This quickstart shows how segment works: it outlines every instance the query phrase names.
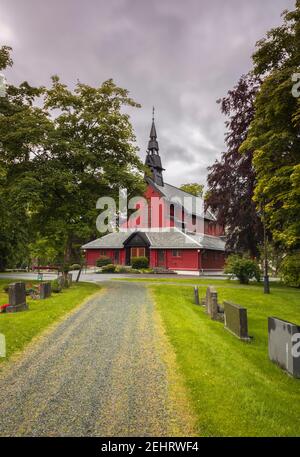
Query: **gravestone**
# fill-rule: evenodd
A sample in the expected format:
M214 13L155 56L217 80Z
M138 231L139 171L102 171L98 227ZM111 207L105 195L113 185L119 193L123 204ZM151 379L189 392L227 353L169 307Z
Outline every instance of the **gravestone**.
M224 300L223 306L224 304L224 316L225 328L242 340L249 341L250 339L248 332L247 309L240 306Z
M59 276L58 276L57 280L58 284L61 289L64 288L65 284L65 279L63 275Z
M8 293L9 295L9 305L6 309L6 313L11 313L21 311L29 309L28 308L26 301L26 290L25 283L20 282L18 283L13 283L9 285Z
M268 344L269 358L283 369L296 378L300 378L300 326L290 322L274 317L268 317Z
M197 286L195 286L194 289L194 296L195 304L198 305L199 305L199 290Z
M217 292L213 287L209 286L207 289L206 294L206 303L207 313L210 315L211 319L216 320L218 317L218 299Z
M73 285L72 284L73 278L72 277L72 273L68 273L68 277L67 275L69 286Z
M48 283L41 283L40 286L40 299L45 299L51 296L51 283L47 282Z

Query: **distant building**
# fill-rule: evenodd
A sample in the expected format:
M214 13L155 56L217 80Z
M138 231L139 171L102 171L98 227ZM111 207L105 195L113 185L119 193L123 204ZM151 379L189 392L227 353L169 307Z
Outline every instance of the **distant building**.
M157 138L155 123L153 117L145 164L149 167L150 174L145 177L147 188L144 196L148 204L147 222L142 224L138 217L135 224L129 224L131 231L121 231L110 233L86 244L82 248L85 252L87 266L95 265L100 256L110 256L113 264L129 265L132 257L144 256L148 257L150 267L160 267L177 271L191 272L200 270L207 271L222 270L224 266L225 256L224 228L218 224L213 214L208 211L204 213L202 207L202 199L191 195L165 182L163 178L163 171Z

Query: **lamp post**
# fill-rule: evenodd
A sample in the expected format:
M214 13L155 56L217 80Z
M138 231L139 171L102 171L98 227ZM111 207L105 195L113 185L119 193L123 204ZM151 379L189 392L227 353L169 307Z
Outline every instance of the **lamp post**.
M265 200L263 200L262 214L263 230L264 251L264 294L269 294L270 292L269 278L268 271L268 262L267 241L266 225L265 218Z

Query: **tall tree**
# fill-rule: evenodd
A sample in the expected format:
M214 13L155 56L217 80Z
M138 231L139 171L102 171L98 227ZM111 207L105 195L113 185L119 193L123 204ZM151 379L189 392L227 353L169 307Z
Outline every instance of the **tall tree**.
M300 99L296 97L291 87L295 84L293 75L299 73L300 51L300 0L297 0L295 10L291 12L285 11L283 15L283 24L279 27L270 30L265 38L258 42L256 51L253 57L255 74L264 79L255 102L255 114L250 126L249 133L241 148L241 152L253 150L253 161L257 177L257 182L254 197L258 206L265 205L266 220L274 239L288 249L292 250L300 247L300 133L299 107Z
M198 197L202 197L203 193L204 186L202 184L196 183L188 183L186 184L182 184L180 187L180 189L190 194Z
M74 91L70 91L57 77L53 77L51 88L34 88L25 82L18 87L8 86L6 99L0 100L0 166L2 183L1 190L7 200L9 209L16 212L11 220L19 220L30 235L30 239L18 232L26 245L36 246L45 245L49 252L56 250L61 261L68 262L78 255L80 245L96 235L97 199L102 196L118 197L119 187L127 188L129 196L142 190L143 184L141 171L143 167L136 153L135 139L129 117L123 110L128 106L139 107L130 97L127 91L115 85L112 80L105 81L100 87L94 88L78 82ZM5 49L0 56L6 58L9 53Z
M247 137L249 126L254 116L254 101L260 85L259 79L249 74L241 77L236 86L228 92L227 96L218 101L222 112L228 119L225 123L227 130L225 137L227 149L215 163L209 169L208 180L208 190L205 197L207 207L211 208L217 214L218 222L226 227L227 248L231 250L248 252L256 258L259 254L259 248L262 238L262 228L259 216L252 198L255 184L255 174L252 162L253 150L249 147L243 155L239 152L239 148Z

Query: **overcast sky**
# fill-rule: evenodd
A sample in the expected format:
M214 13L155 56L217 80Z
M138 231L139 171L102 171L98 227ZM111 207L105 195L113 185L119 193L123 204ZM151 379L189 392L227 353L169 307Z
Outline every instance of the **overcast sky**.
M91 85L99 85L108 78L113 78L117 84L128 89L131 96L143 107L130 113L141 155L144 159L150 129L152 105L156 107L156 124L162 161L165 168L165 181L175 185L195 181L205 183L206 167L214 162L224 148L224 119L215 100L224 95L251 66L251 57L256 41L264 36L266 31L281 23L280 13L286 8L293 9L295 0L85 0L0 0L0 43L11 45L14 49L14 67L5 73L9 82L18 83L26 79L32 84L48 84L51 74L58 74L65 83L72 85L78 80Z

